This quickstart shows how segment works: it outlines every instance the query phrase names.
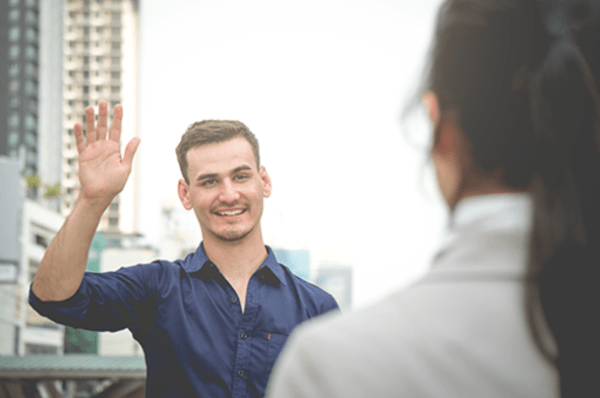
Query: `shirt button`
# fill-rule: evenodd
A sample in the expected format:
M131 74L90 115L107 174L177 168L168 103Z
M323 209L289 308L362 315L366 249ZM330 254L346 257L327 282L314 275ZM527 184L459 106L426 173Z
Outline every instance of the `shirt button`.
M235 297L232 297L231 300L232 303L236 304L238 301L239 300Z
M245 373L243 370L239 370L241 371L237 371L239 372L237 373L239 377L244 377Z
M241 334L241 338L244 339L246 339L248 336L245 332Z

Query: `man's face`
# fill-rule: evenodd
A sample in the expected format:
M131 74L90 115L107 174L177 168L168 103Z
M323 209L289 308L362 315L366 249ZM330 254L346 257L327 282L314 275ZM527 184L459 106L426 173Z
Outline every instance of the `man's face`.
M193 209L198 219L204 240L214 239L229 241L240 240L252 234L261 234L260 223L263 207L263 198L271 195L271 181L263 165L258 169L252 149L247 140L240 136L225 142L206 144L189 150L187 154L189 185L182 178L179 182L178 193L184 208L188 210Z

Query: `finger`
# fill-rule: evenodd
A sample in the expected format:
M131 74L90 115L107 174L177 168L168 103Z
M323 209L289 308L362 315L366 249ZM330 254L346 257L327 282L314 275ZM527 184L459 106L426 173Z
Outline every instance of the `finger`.
M121 104L115 106L113 114L112 122L110 128L109 139L114 141L118 143L120 142L121 128L122 119L123 115L123 110Z
M97 133L97 140L106 140L107 129L108 109L108 105L106 101L100 101L98 108L98 120L96 129Z
M132 165L134 156L141 141L140 137L135 137L130 140L125 149L123 160L130 168Z
M74 126L74 134L78 153L80 154L86 149L86 145L85 140L83 136L83 131L81 123L76 123Z
M86 129L86 134L87 144L89 145L96 141L97 141L97 136L95 128L95 118L94 111L93 107L90 106L85 109Z

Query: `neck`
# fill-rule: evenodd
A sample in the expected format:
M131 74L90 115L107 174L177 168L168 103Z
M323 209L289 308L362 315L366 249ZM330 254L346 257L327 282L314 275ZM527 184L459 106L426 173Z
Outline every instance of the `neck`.
M206 255L210 260L216 264L219 270L228 281L233 284L246 283L266 258L268 253L266 249L259 229L256 233L251 233L247 236L239 240L233 241L226 241L214 236L204 235L203 247Z
M460 190L457 199L451 209L454 209L461 200L473 197L493 194L512 193L526 192L527 188L520 189L511 187L503 183L501 179L498 175L482 176L481 175L476 178L469 178L470 183L465 185L463 189Z

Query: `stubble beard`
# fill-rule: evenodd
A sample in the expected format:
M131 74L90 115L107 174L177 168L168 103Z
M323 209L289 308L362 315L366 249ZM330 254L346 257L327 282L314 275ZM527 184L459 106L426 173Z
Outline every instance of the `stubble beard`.
M229 230L225 231L222 233L217 235L219 238L225 241L230 242L241 240L250 234L254 228L250 229L246 231L240 230Z

